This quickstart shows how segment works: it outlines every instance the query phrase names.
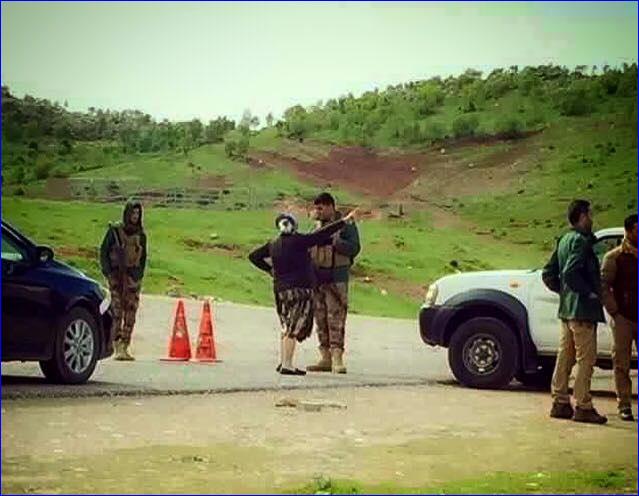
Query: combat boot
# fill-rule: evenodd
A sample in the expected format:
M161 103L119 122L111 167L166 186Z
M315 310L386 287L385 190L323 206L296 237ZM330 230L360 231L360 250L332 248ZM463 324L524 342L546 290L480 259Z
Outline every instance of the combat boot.
M123 348L122 359L124 361L135 361L135 357L129 353L129 345L127 344L123 344Z
M114 343L115 353L114 360L119 361L132 361L136 359L128 353L128 345L123 342L119 341Z
M345 374L347 370L343 362L343 350L334 347L331 351L332 373Z
M563 419L573 419L574 411L570 403L566 403L554 402L551 409L550 413L550 417L554 418Z
M310 372L332 372L332 367L331 354L329 349L320 347L319 349L320 353L320 359L317 364L307 366L306 370Z
M115 341L114 344L114 350L113 359L118 361L122 359L122 357L121 359L123 347L123 343L119 341Z
M607 421L607 417L601 415L593 408L588 409L584 409L577 407L573 416L573 420L577 422L589 423L598 424L605 424Z

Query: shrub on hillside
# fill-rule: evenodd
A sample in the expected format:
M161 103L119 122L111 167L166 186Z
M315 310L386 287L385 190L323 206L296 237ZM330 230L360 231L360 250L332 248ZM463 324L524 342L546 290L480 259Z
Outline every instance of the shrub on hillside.
M561 114L568 116L583 116L588 115L593 112L597 101L601 95L600 92L604 90L597 82L593 82L586 80L579 80L572 83L569 87L559 90L556 95L556 104Z
M473 115L463 115L458 117L453 121L452 125L452 129L453 135L457 138L467 137L475 135L476 132L479 125L479 121L477 117Z
M249 136L247 132L242 132L239 130L235 130L228 133L224 138L226 155L231 158L244 159L248 153L249 145Z
M538 126L542 125L546 123L546 117L542 111L538 109L533 109L526 112L525 117L525 126L528 128L534 128Z
M521 137L524 130L524 125L518 116L513 115L508 116L504 116L498 120L495 126L495 130L496 134L510 139Z
M431 141L435 141L444 139L447 131L445 127L442 123L436 121L432 122L429 121L424 125L422 133L424 140Z
M481 81L477 81L469 85L465 86L461 92L461 111L465 113L474 112L481 109L486 99L486 94L483 82Z
M621 78L617 90L617 95L624 97L632 96L637 94L637 72L624 74Z
M48 178L51 171L53 164L47 159L43 158L38 160L34 170L36 180L43 180Z
M25 180L26 176L25 171L23 167L17 167L14 174L13 178L13 182L17 184L23 184Z

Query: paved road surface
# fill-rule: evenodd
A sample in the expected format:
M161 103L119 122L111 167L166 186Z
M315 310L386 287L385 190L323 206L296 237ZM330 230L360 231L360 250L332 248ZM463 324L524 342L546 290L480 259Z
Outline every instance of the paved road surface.
M2 398L69 396L92 396L118 394L168 394L292 388L308 388L449 383L454 380L447 364L446 350L426 347L420 339L416 321L350 316L347 329L347 356L348 374L341 376L330 374L310 374L304 377L285 377L273 372L277 363L279 326L273 309L222 303L214 305L214 315L217 351L222 363L210 364L160 362L160 358L166 355L169 334L176 303L175 299L158 296L143 296L133 342L133 351L138 360L131 363L106 360L99 363L91 382L82 386L60 386L45 383L36 363L2 363ZM194 351L202 303L195 300L185 300L188 326ZM316 338L314 334L298 351L297 366L304 366L316 360ZM598 372L594 388L609 391L612 385L609 372Z

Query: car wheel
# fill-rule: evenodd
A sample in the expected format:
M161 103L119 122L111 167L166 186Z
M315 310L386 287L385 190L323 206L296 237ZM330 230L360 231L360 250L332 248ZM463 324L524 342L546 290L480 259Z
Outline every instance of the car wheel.
M97 362L99 341L96 320L89 312L81 308L74 308L63 318L57 333L53 357L49 360L40 362L41 369L45 376L52 382L70 384L78 384L86 382L92 374Z
M450 366L454 375L460 383L466 386L476 388L499 388L508 385L514 377L518 363L518 344L517 339L510 327L500 320L495 318L485 318L481 317L469 320L459 326L454 332L450 340L448 351L448 357Z

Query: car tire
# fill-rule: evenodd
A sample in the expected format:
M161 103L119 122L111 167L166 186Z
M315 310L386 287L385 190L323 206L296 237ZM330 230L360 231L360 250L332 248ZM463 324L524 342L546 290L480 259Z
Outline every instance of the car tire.
M49 360L40 362L40 367L46 378L51 382L67 384L80 384L86 382L93 373L97 362L99 350L99 337L97 324L93 315L83 308L74 308L62 319L56 334L53 357Z
M457 380L464 386L475 388L500 388L509 384L513 378L518 368L518 362L519 348L517 339L512 329L501 320L494 318L477 317L469 320L460 325L451 336L448 349L448 358L451 369Z

